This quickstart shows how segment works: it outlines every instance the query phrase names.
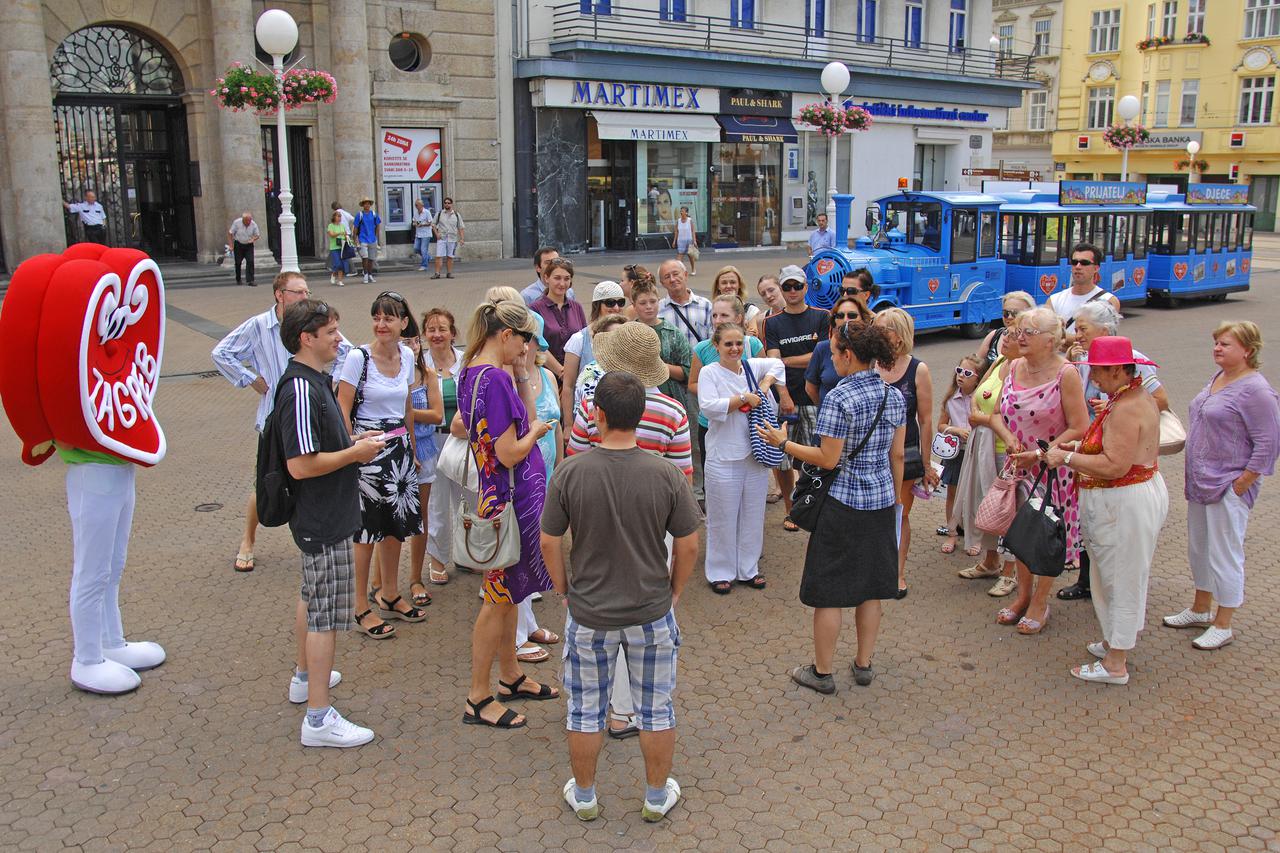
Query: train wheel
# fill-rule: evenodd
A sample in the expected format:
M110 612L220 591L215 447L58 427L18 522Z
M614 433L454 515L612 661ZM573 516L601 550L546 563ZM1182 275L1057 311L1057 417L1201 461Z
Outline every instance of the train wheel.
M966 323L959 327L960 334L967 339L980 339L984 337L991 328L991 324L987 323Z
M1228 294L1224 293L1218 293L1220 294L1215 294L1210 297L1210 301L1215 302L1225 302L1227 298Z

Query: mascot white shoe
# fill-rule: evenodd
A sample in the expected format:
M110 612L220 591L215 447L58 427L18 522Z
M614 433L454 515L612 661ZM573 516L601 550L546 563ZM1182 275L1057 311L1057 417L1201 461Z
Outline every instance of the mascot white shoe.
M166 660L163 648L154 642L126 642L119 606L119 586L126 561L135 497L136 466L151 467L164 457L167 445L153 408L159 376L164 333L164 295L162 278L156 264L143 252L81 243L58 255L39 255L24 262L15 270L0 312L0 398L12 426L23 443L22 460L38 466L56 452L66 464L67 506L73 534L73 566L70 591L70 612L74 644L70 681L87 692L117 694L132 691L142 684L137 672L158 666Z

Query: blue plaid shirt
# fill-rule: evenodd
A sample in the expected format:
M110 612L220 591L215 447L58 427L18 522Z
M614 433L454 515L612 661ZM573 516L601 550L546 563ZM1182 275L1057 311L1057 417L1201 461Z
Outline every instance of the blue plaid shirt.
M817 435L844 439L840 472L830 488L830 496L854 509L868 511L892 507L896 501L897 491L891 469L889 454L896 429L906 422L906 405L902 394L895 388L886 385L874 370L866 370L843 378L825 397L818 415L816 429ZM856 458L850 460L849 455L862 440L873 423L887 387L888 393L881 418L874 432Z

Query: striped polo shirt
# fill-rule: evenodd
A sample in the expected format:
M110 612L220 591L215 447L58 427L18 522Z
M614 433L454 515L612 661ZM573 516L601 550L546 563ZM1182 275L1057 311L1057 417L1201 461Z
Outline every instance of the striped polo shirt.
M687 476L693 473L690 435L686 411L678 401L654 388L647 388L645 410L636 431L636 441L639 448L668 460ZM567 455L584 452L600 442L594 415L593 398L586 398L575 408L573 428L567 445Z

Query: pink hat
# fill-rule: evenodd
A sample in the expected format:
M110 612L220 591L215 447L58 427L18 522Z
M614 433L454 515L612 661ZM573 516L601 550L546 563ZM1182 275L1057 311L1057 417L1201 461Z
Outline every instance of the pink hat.
M1130 339L1120 336L1103 336L1094 339L1090 345L1087 361L1082 363L1092 366L1111 366L1133 364L1152 366L1158 366L1156 363L1135 354Z

